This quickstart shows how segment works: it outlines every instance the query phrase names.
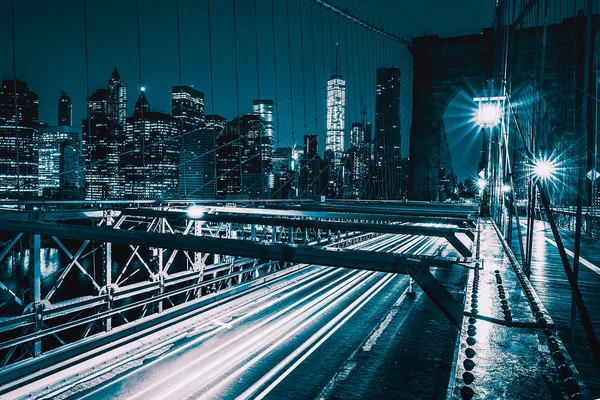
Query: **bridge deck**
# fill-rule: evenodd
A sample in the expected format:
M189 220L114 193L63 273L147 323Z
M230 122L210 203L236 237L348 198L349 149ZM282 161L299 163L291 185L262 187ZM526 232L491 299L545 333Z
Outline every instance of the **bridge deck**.
M531 282L553 318L560 336L564 341L593 398L600 397L600 374L595 366L581 321L578 313L574 338L571 335L570 325L571 311L571 293L564 269L548 223L537 221L535 225L533 246ZM580 288L597 334L600 332L600 296L598 295L600 286L600 242L596 239L582 238L579 280ZM566 230L561 230L563 241L569 254L569 262L573 262L574 233ZM513 239L512 248L520 261L520 252L516 230L513 233ZM526 223L526 218L521 220Z
M576 384L585 389L560 340L552 327L553 321L522 272L519 265L511 262L511 253L506 251L492 223L488 221L481 221L480 250L484 262L483 269L471 271L466 296L465 311L478 314L473 318L465 315L458 344L454 375L449 387L449 397L486 399L493 398L559 398L566 394L567 387L558 373L558 366L565 361L573 373ZM542 328L540 317L549 328Z

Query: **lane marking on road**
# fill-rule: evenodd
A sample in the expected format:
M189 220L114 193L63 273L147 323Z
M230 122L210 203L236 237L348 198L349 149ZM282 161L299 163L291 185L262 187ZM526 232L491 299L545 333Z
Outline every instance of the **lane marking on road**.
M404 283L407 287L392 306L390 310L386 316L371 332L368 339L359 345L347 359L341 368L336 372L332 378L316 398L320 400L324 400L332 397L331 394L338 383L339 383L347 379L358 365L357 357L360 352L367 352L371 350L383 332L389 325L392 319L396 317L399 312L399 307L403 301L407 297L406 294L410 288L406 277ZM402 325L408 316L408 312L401 317L400 325Z
M391 282L392 279L388 279L383 285L378 288L362 303L357 305L343 320L333 327L327 333L327 327L335 324L337 322L335 318L295 351L291 354L257 382L243 393L235 399L246 399L252 397L256 391L257 391L295 359L298 355L302 354L293 364L277 377L271 384L255 397L256 400L262 399L266 396L315 351L330 337L339 329L357 312L365 305L384 287ZM435 237L428 240L425 236L418 236L419 240L408 243L404 251L408 250L418 244L422 244L415 252L415 254L423 253L428 246L435 241ZM385 328L389 325L389 321L380 324L386 326L381 329L377 329L370 335L369 340L365 343L370 343L368 348L363 347L362 351L370 351L370 347L374 344ZM392 307L396 307L404 300L408 287L402 294ZM354 367L349 366L345 372L349 375ZM352 305L338 316L338 320L342 318L342 314L351 308ZM322 334L326 334L318 342L312 345ZM301 353L305 348L309 349L303 354ZM358 303L360 299L358 299L354 304ZM389 312L393 313L394 309ZM386 316L385 320L389 320Z
M580 256L579 261L579 263L585 266L594 272L600 275L600 268L584 258ZM546 237L545 236L545 240L557 248L558 248L558 246L556 242ZM565 252L572 258L574 258L574 253L568 249L564 248Z
M220 390L231 381L255 364L267 355L276 348L302 327L298 327L298 328L279 340L279 341L272 345L257 356L251 360L247 362L240 368L228 376L218 384L207 392L206 392L199 398L204 399L213 398L218 390ZM388 284L393 278L391 274L381 279L376 285L371 287L369 290L370 291L376 290L378 291L382 288L376 289L376 286L381 284L384 286ZM348 312L349 308L347 308L333 320L329 322L328 326L335 323L339 319L343 318L343 314ZM286 360L290 357L299 355L297 349L294 353L286 358ZM247 389L239 398L244 398L245 394L251 391L251 389ZM304 346L310 346L311 343L305 342ZM303 324L304 326L312 321L305 321ZM417 243L422 243L424 238L421 238L421 241L417 241ZM403 237L400 237L398 240L402 241ZM334 328L334 330L339 329L339 326ZM258 391L257 387L252 391ZM375 246L380 249L381 249L381 246ZM347 319L342 322L341 326ZM313 341L318 339L317 336ZM293 369L297 368L293 365ZM366 296L367 292L362 297ZM254 388L257 384L255 382ZM409 247L415 247L413 245ZM423 251L421 248L419 251ZM362 308L362 304L359 308ZM312 337L309 341L313 339ZM321 346L319 344L317 347ZM302 359L300 363L303 361Z
M373 286L370 292L367 292L321 329L308 340L251 387L236 399L243 399L250 398L258 390L288 365L297 357L301 355L291 366L284 371L266 388L254 398L258 400L262 399L267 395L282 381L316 350L336 332L351 318L359 311L388 284L395 277L384 277L379 283L379 287Z

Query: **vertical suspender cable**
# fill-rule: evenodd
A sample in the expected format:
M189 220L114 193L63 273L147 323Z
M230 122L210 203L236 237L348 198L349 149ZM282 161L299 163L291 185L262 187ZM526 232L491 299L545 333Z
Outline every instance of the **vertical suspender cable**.
M300 34L301 65L302 71L302 88L304 123L304 134L306 135L308 130L307 121L306 85L305 61L304 40L303 18L302 3L303 0L299 0L298 3L299 7L298 12L299 12ZM300 163L300 168L298 168L298 173L296 187L296 195L299 191L300 176L302 168L302 163Z
M287 31L288 57L289 84L290 96L290 109L291 119L292 149L295 149L295 134L294 115L293 92L292 72L291 41L290 13L290 2L291 1L287 0L286 5Z
M380 156L381 136L379 133L380 123L379 118L377 114L377 92L376 90L375 101L375 139L376 137L375 145L375 159L377 175L376 199L383 199L383 187L382 183L383 179L383 165L380 165L380 161L379 156ZM377 80L378 70L380 63L380 50L379 41L380 37L375 34L374 39L373 51L374 57L375 85L377 89Z
M291 43L291 37L290 14L290 0L287 0L286 5L287 31L288 53L289 86L290 94L290 102L291 124L292 155L292 159L296 148L295 136L294 111L293 92L292 69L292 58L291 54L292 50ZM297 182L298 180L296 175L297 171L296 165L294 165L293 168L294 179L292 181L295 189L297 190Z
M300 34L301 56L302 80L303 100L304 114L304 125L305 135L307 132L307 114L306 91L306 84L305 61L304 40L303 19L302 4L303 0L298 1L299 6L299 10Z
M311 1L309 9L310 11L311 38L312 55L313 73L313 83L314 101L314 105L315 121L314 119L315 128L314 130L315 134L318 134L318 118L317 103L318 105L317 96L317 84L316 79L317 81L316 70L316 65L315 34L314 29L313 6Z
M583 180L586 173L587 147L588 125L588 95L591 58L592 0L587 0L585 5L586 15L586 28L584 40L585 46L582 89L583 89L580 121L581 133L579 143L579 151L578 158L580 159L579 164L576 168L577 174L577 182L578 188L577 192L576 215L575 242L574 245L573 274L574 282L578 287L579 263L581 242L582 216L582 208L584 200L584 191L586 191L586 186ZM571 317L570 321L571 335L571 343L574 344L576 317L576 303L573 295L572 297L571 304Z
M350 40L346 42L347 59L349 55L350 63L352 66L352 79L351 81L353 94L352 99L354 104L351 109L353 115L348 124L346 130L351 129L354 122L358 122L357 114L360 107L360 98L357 94L359 77L357 75L354 55L356 43L354 43L353 22L345 20L345 26L349 28ZM353 197L357 190L355 181L350 189L350 195ZM352 176L356 167L353 164L350 173ZM361 162L358 158L353 157L353 161ZM350 50L348 50L348 45L350 45ZM348 100L346 104L351 104ZM349 65L347 69L349 72Z
M86 110L88 137L87 154L89 158L89 169L87 173L89 176L89 194L90 200L94 200L93 185L93 174L92 170L93 162L93 155L91 149L92 142L91 139L91 121L89 101L89 74L88 51L88 41L87 18L87 0L83 0L84 27L84 38L85 60L85 70L86 92Z
M211 11L210 4L211 0L207 0L207 23L209 51L209 71L210 81L211 103L211 113L215 119L215 108L214 89L213 66L212 40L211 17ZM218 127L214 126L215 141L214 158L215 162L213 163L214 167L214 180L217 180L216 143L217 128ZM213 194L218 198L218 180L215 184L215 190Z
M322 60L322 72L323 76L322 77L323 81L322 82L326 84L327 79L326 71L326 67L325 36L325 29L323 8L320 8L321 33L321 38ZM324 131L326 136L327 127L327 113L325 113L325 126ZM327 103L326 92L326 86L325 84L325 88L323 92L324 96ZM324 194L324 188L320 188L321 194ZM322 148L325 149L325 146L322 145ZM326 137L325 138L325 145L326 143Z
M265 153L263 141L264 139L263 135L264 133L264 123L262 118L259 112L259 150L261 167L261 178L260 176L261 184L261 199L264 199L266 194L266 178L264 162L266 153ZM254 23L255 43L256 75L257 89L257 98L261 100L260 84L259 61L259 55L258 57L259 50L258 31L257 14L257 9L256 0L254 0L253 3Z
M141 90L143 86L142 73L141 48L140 20L139 5L139 0L136 0L136 11L137 33L138 60L139 87L139 90ZM145 130L144 113L144 109L142 106L140 111L141 117L141 124L142 146L142 156L144 191L142 198L146 198L148 194L147 192L146 169L145 141Z
M325 29L323 8L320 8L321 30L321 37L322 59L322 64L323 82L326 84L327 80L326 66L325 37ZM326 147L327 140L326 136L327 132L327 111L325 114L325 126L324 130L325 134L325 146L321 146L324 150ZM324 187L319 186L320 194L322 195L326 195L326 191L329 183ZM325 85L325 89L323 93L325 100L326 108L327 106L327 102L326 91L327 86ZM329 174L330 168L328 164L326 165L327 170L326 173ZM326 182L329 182L328 178Z
M278 90L277 67L277 54L276 50L277 46L276 44L275 23L275 0L271 0L272 22L272 27L273 49L273 53L274 75L275 103L276 107L274 111L276 116L275 121L276 119L277 144L278 147L280 147L279 118L279 114L278 110L279 106L278 95Z
M367 65L368 77L367 82L368 88L367 93L370 100L368 101L369 107L369 117L372 122L370 135L371 135L370 147L368 148L369 160L369 176L368 191L367 195L369 199L375 199L375 190L373 186L373 181L376 176L375 151L376 146L375 143L375 116L373 104L375 100L374 97L375 86L373 80L374 69L373 64L373 48L372 44L373 34L371 31L367 31L366 34L367 43L366 47L367 57Z
M181 140L180 153L183 162L180 162L180 168L183 168L183 192L184 198L187 198L187 164L186 155L187 157L185 142L186 131L184 133L183 115L182 88L182 74L181 51L180 21L179 0L176 0L176 11L177 33L178 68L179 82L179 89L180 97L179 101L180 107L180 136Z
M22 200L20 168L20 138L18 126L19 116L18 109L17 86L16 59L16 51L15 28L15 9L14 0L11 0L11 20L12 42L13 70L13 90L14 104L15 136L16 163L17 181L17 189L18 201Z
M310 15L311 37L312 56L313 72L314 113L315 116L314 121L314 134L318 135L318 112L317 108L318 104L317 95L317 83L316 64L315 35L314 28L313 5L311 1L309 5ZM308 177L311 175L307 173L307 187L305 190L309 190L312 195L321 194L315 191L315 186L318 187L320 186L313 181L318 178L319 175L309 182ZM317 151L307 163L307 168L311 171L315 159L318 159L318 147ZM319 166L315 172L320 171L320 166ZM317 137L317 145L318 143L318 136Z
M237 39L236 7L236 0L232 0L233 27L234 39L234 55L236 82L235 89L236 87L236 101L237 105L236 118L237 118L236 131L238 143L239 164L238 166L239 170L240 184L239 194L241 195L244 187L243 177L242 148L241 128L242 118L240 114L239 84L239 69L238 62Z
M257 89L257 93L258 99L261 99L260 83L259 62L258 52L259 48L258 33L257 10L256 0L254 0L253 3L254 20L255 36L255 45L256 53L255 51L256 57L256 71Z

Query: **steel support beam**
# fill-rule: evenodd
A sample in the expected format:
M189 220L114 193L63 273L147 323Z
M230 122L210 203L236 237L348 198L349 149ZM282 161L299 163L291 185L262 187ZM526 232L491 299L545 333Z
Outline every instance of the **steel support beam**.
M405 269L410 276L421 288L424 292L449 319L456 328L460 329L462 324L464 308L433 275L428 269L411 267L406 267Z
M32 266L32 280L33 306L35 314L35 321L34 332L40 332L43 328L43 307L41 301L41 239L39 234L33 234L31 238ZM33 343L33 357L39 357L42 353L41 339L36 339Z
M104 263L103 265L104 269L103 273L104 279L104 287L106 291L107 303L107 308L109 311L112 307L112 242L106 242L104 256ZM104 330L108 332L112 329L112 317L110 316L104 320ZM106 226L110 228L113 224L112 216L108 216L107 219Z
M267 225L306 229L324 229L338 231L358 231L395 234L403 234L453 238L448 240L462 255L470 257L471 253L466 247L454 234L463 232L469 239L474 240L474 233L469 229L453 227L443 227L416 225L402 225L386 223L350 222L343 222L308 219L296 219L266 216L233 215L213 214L205 213L199 220L218 223L222 222L255 225ZM126 214L151 217L185 219L189 218L185 212L178 211L134 210L125 210ZM355 215L347 215L355 219L362 219ZM289 241L293 241L292 234Z
M309 247L300 245L264 244L232 239L224 239L155 233L140 231L115 230L103 227L89 227L73 226L42 222L5 220L0 219L0 224L4 230L62 237L79 240L90 240L177 250L208 252L249 258L277 260L320 265L398 273L404 273L403 266L450 267L456 264L474 261L469 259L414 255L389 254L367 251L341 249L336 251L315 247Z
M472 257L472 252L461 240L456 237L455 233L448 233L444 236L448 242L463 256L466 257Z
M14 246L22 236L22 233L19 233L6 245L0 254L0 262L7 256Z

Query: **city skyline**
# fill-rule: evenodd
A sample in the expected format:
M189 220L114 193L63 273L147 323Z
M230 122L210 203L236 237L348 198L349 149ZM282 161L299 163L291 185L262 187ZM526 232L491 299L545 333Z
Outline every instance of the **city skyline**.
M157 32L148 32L146 23L156 17L156 9L148 2L124 5L113 9L90 4L82 13L84 35L85 83L88 99L82 99L80 90L68 88L73 79L51 81L60 85L57 121L40 119L43 125L72 125L77 128L81 120L83 157L78 168L87 168L86 185L90 197L123 196L135 196L131 190L119 187L127 183L121 155L136 150L131 131L136 114L142 114L139 136L153 131L143 118L143 113L151 113L147 95L151 97L154 105L151 112L177 118L181 123L174 136L186 134L201 127L183 115L176 115L177 103L190 102L191 98L176 99L174 87L187 88L186 92L197 91L201 109L195 118L202 122L205 113L223 115L227 126L248 115L259 115L261 121L269 121L267 128L261 126L258 145L260 162L260 173L267 176L261 185L274 190L276 180L271 175L271 155L276 147L293 146L293 164L299 165L302 152L299 142L304 135L316 135L320 153L332 160L333 168L329 173L329 184L335 188L330 196L341 196L343 187L349 185L340 174L343 169L358 168L355 163L341 165L354 156L346 152L352 149L350 127L359 122L374 126L376 121L376 82L378 69L395 67L401 72L399 80L411 80L411 58L406 46L371 32L359 34L351 23L340 29L341 17L313 15L313 10L301 2L271 3L271 9L260 0L254 6L254 20L249 19L248 2L233 3L231 11L221 3L205 3L207 15L221 22L231 16L230 32L226 23L217 27L204 26L205 42L194 43L209 54L208 75L203 77L204 84L194 86L185 79L190 53L185 39L180 39L180 29L186 30L186 24L200 21L201 7L186 3L160 4L167 12L177 11L174 21L161 15L162 30L167 26L176 27L175 41L150 40ZM406 85L400 85L398 114L397 149L406 158L408 154L411 97ZM111 57L98 58L96 36L100 26L113 52L114 61L108 87L97 83L100 65L106 65ZM19 6L15 6L15 50L14 71L20 79L22 47L18 45L23 37L22 27L30 23L19 18ZM116 30L107 30L97 24L137 14L137 31L118 23ZM118 49L136 37L137 60L123 61ZM155 60L168 59L174 49L179 59L155 75ZM177 190L187 194L187 168L183 167L183 186ZM162 87L167 80L172 80L170 95L164 97ZM300 24L290 24L290 13L299 14ZM121 29L124 34L116 41L110 41L109 37ZM228 52L234 65L218 61ZM75 5L69 4L63 10L68 14L77 12ZM247 29L254 29L254 44L243 31ZM194 160L180 159L174 163L175 168ZM224 143L217 144L218 133L215 139L215 155ZM46 101L40 101L40 108L45 110L50 107ZM143 161L143 177L150 166ZM248 189L240 182L239 194ZM229 43L222 37L232 33ZM168 137L162 131L159 136L164 140ZM178 148L181 157L185 143ZM312 47L312 57L307 52L307 47ZM146 139L137 144L144 148ZM171 107L164 107L170 97ZM179 69L173 77L173 66ZM172 129L161 125L164 132ZM154 43L150 49L143 44ZM287 41L287 49L280 47ZM297 176L286 179L297 181Z
M218 88L211 93L210 65L206 7L206 1L196 2L180 1L181 45L181 81L178 72L175 4L165 0L140 3L141 63L142 83L158 111L170 112L170 88L180 83L198 89L206 94L206 112L220 114L230 119L245 112L251 112L251 99L266 98L278 103L281 132L292 132L289 81L291 75L295 111L305 102L301 94L306 93L306 104L314 104L314 68L317 79L318 100L322 102L326 79L334 72L334 59L329 42L340 42L340 69L348 80L359 73L353 67L364 69L355 62L367 47L358 46L352 59L352 39L343 31L338 33L336 21L330 38L329 17L325 14L325 30L321 34L320 13L313 13L316 62L312 62L310 28L304 28L304 51L300 51L299 26L294 22L290 26L292 66L290 75L286 19L286 3L275 2L276 47L273 47L271 1L259 0L257 4L258 22L260 89L256 81L256 65L251 2L237 1L238 77L245 82L239 89L239 114L236 101L230 101L236 90L234 84L236 72L233 64L233 45L231 5L218 2L211 4L212 26L213 88ZM59 15L44 3L31 8L36 11L26 16L22 1L15 4L17 71L18 78L26 81L41 98L40 119L54 126L55 102L63 89L73 100L73 121L82 120L85 113L86 71L83 34L83 10L80 3L66 2ZM88 44L89 88L90 95L105 84L106 71L117 67L133 99L128 102L128 113L132 112L140 87L140 74L138 62L134 2L125 2L118 6L108 1L102 5L89 1L88 6ZM54 44L33 33L54 26L64 18L71 21L54 34L65 44L62 49L52 49L54 56L60 57L61 69L50 63L41 71L37 63L28 61L33 53L44 59ZM304 117L297 113L294 117L294 130L298 139L305 133L318 133L323 144L325 139L325 111L316 113L310 108L307 112L308 128L304 129ZM349 99L348 112L359 120L361 99ZM9 29L2 37L2 47L9 50L11 46L10 17L3 27ZM11 61L0 66L1 77L12 77ZM278 91L274 90L274 49L276 53ZM301 53L305 56L305 86L300 79L302 74ZM370 69L374 75L376 53L372 52ZM290 13L297 14L297 4L290 1ZM362 99L364 104L374 104L374 97ZM303 7L305 24L309 17L308 7ZM0 18L11 16L6 2L6 12ZM281 137L280 142L285 145L291 138ZM108 25L115 28L104 33ZM375 43L367 35L366 42ZM367 107L370 114L374 107ZM408 90L404 96L410 98ZM367 63L367 56L361 63Z

